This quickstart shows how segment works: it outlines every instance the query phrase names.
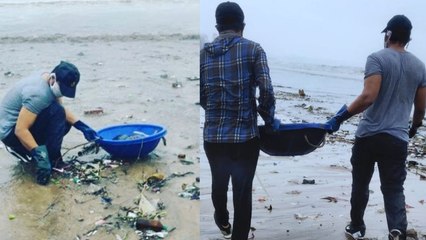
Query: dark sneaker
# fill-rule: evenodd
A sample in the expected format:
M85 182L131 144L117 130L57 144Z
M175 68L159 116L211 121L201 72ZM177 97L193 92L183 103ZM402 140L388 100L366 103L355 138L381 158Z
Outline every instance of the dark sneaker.
M365 225L358 226L354 226L350 224L346 226L345 230L345 234L347 238L348 239L353 240L364 239L366 229Z
M225 239L231 239L232 235L232 231L231 224L227 223L229 224L226 226L218 225L219 228L222 234Z
M225 239L231 239L232 235L232 228L230 223L224 224L219 223L216 217L216 214L214 214L214 219L216 224L220 230L222 234Z
M64 160L61 159L57 160L57 161L53 163L53 168L57 169L58 170L68 170L72 165L63 161Z
M388 237L389 240L401 240L402 238L402 232L400 230L396 229L392 229L389 234Z

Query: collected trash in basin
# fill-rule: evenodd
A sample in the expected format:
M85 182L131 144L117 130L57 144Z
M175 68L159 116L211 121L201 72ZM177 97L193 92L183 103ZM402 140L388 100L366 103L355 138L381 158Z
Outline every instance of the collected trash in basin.
M127 124L123 125L118 125L105 128L98 131L98 135L102 138L99 141L99 145L113 157L125 159L136 159L145 157L155 149L160 141L166 134L166 128L160 125L148 124Z

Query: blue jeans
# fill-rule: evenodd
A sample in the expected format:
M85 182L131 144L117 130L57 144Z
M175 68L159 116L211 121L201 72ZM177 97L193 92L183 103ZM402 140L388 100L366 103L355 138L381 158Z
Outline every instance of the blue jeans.
M64 136L69 132L71 125L66 122L66 117L64 108L58 102L54 102L38 114L35 121L30 129L31 133L38 145L46 145L49 154L49 158L53 167L57 160L61 160L61 147ZM3 139L3 143L21 155L26 156L30 156L31 154L22 144L14 133L15 128L14 126L10 134Z
M256 168L259 155L259 139L255 138L243 143L214 143L204 142L204 147L210 166L212 177L212 193L211 197L215 210L216 220L216 224L227 225L229 220L229 214L227 208L227 195L229 180L232 179L234 216L232 236L232 240L247 240L250 228L252 211L252 184Z
M377 162L379 171L381 185L381 189L383 196L388 228L389 230L398 229L405 235L407 226L407 219L406 215L404 190L403 185L407 174L405 166L405 162L407 157L407 142L388 134L381 133L372 136L360 138L356 138L352 151L351 164L352 162L352 176L351 213L351 223L355 226L359 226L364 224L363 218L369 197L369 184L373 174L375 162Z

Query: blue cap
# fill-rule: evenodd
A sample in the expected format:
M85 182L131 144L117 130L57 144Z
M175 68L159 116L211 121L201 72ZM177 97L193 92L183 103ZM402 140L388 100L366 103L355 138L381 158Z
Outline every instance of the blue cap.
M75 98L76 88L80 78L80 74L76 66L70 63L61 60L60 64L55 67L52 71L52 73L55 73L57 82L59 83L59 87L62 94L62 95L71 98Z

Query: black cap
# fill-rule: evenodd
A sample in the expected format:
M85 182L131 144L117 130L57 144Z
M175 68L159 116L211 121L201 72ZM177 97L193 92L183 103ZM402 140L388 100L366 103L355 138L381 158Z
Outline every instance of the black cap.
M218 5L215 15L216 17L216 22L221 31L225 30L234 29L240 30L243 29L244 25L244 14L241 8L237 3L227 1L229 2L224 2Z
M396 15L390 19L386 27L382 32L383 33L389 30L393 32L410 32L412 28L412 26L411 22L406 16L402 15Z
M78 70L75 65L72 64L61 60L60 64L55 67L52 71L56 76L56 80L58 81L60 90L62 94L63 95L70 98L75 98L76 88L80 78L80 74Z

